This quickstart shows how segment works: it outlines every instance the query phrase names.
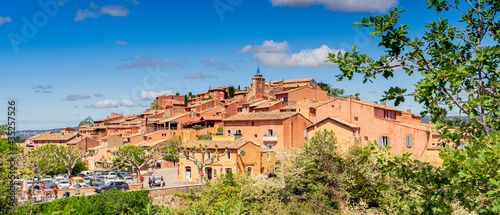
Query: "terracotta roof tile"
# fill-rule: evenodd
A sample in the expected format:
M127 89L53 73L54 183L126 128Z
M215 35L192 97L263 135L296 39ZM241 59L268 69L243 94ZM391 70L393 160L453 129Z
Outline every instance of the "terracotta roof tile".
M207 120L218 121L222 120L222 117L220 116L203 116L202 119Z

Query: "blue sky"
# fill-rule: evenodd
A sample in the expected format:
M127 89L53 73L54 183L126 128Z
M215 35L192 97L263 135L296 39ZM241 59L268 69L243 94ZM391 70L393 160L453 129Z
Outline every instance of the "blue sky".
M112 112L127 114L140 112L147 108L156 95L175 93L185 94L205 92L209 86L215 87L232 85L244 87L249 85L258 65L266 80L294 79L312 77L318 82L322 81L344 89L348 95L360 92L364 101L377 101L389 86L411 87L418 78L397 74L395 79L388 81L379 78L375 83L365 84L358 78L349 81L337 82L335 77L340 71L335 65L323 62L328 52L347 50L353 45L374 56L382 54L383 50L377 47L378 41L369 37L366 29L353 29L353 23L361 20L362 16L377 15L395 7L409 9L401 19L411 24L416 36L423 31L422 23L437 18L439 14L427 9L421 1L375 0L342 1L338 0L233 0L155 1L127 0L107 1L5 0L0 8L0 68L2 76L0 113L7 115L7 99L17 99L18 119L18 130L58 128L64 126L75 126L88 115L97 120L107 116ZM422 111L418 104L408 102L401 105L400 109L411 109L415 112Z

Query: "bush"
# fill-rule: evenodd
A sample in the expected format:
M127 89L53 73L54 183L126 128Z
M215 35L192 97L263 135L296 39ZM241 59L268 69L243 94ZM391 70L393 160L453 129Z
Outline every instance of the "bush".
M212 138L210 134L197 134L196 137L200 140L211 140Z
M197 131L200 130L202 130L204 127L201 125L194 125L192 128Z
M33 206L33 214L138 214L144 214L146 209L152 200L148 195L148 190L124 192L114 189L107 192L88 196L72 196L68 198L63 198L39 204ZM16 208L15 214L26 214L26 206Z

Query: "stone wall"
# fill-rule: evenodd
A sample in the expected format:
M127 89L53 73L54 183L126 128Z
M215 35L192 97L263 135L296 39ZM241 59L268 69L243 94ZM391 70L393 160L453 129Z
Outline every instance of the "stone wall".
M155 205L168 206L173 209L174 209L178 208L182 206L186 203L186 200L182 198L172 196L176 193L190 193L192 188L195 193L200 193L202 188L202 185L185 185L181 186L164 188L158 188L149 190L149 196L153 198L152 203Z

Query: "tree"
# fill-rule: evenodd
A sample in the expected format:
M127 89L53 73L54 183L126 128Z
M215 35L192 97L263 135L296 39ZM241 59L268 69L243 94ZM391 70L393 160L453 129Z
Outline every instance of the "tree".
M207 145L201 145L200 143L199 147L195 147L189 148L185 146L182 146L178 147L178 157L183 158L187 161L192 161L197 168L199 173L203 172L204 167L215 163L219 162L219 158L225 156L228 150L226 147L223 153L219 153L219 150L217 145L215 145L215 149L213 153L210 149L208 149ZM196 153L200 153L201 157L201 160L200 158L196 158ZM208 152L210 152L211 157L207 157ZM200 185L202 182L201 176L199 180Z
M229 86L228 89L228 96L229 98L233 98L234 96L235 90L234 86Z
M93 126L94 124L94 119L93 121L92 117L88 116L88 117L81 121L79 125L80 126L84 125L88 125Z
M0 125L0 136L6 134L8 129L8 125L6 124L2 124L4 125Z
M149 109L154 110L161 110L162 108L160 104L158 102L154 101L155 102L151 103L151 108Z
M187 107L188 102L188 98L186 94L184 97L184 107Z
M70 146L58 145L53 145L52 144L51 149L53 152L54 160L57 161L63 162L67 169L68 176L69 178L72 174L75 166L81 161L82 157L84 157L84 153L83 153L74 147Z
M323 90L327 92L328 95L335 96L343 96L344 92L345 92L344 89L334 88L330 85L332 84L328 84L321 82L316 84Z
M239 84L237 90L240 91L241 89Z
M136 171L137 178L140 178L140 169L145 166L151 165L159 159L164 158L163 149L159 148L155 148L151 147L146 150L143 147L131 145L125 145L120 147L114 152L114 156L113 161L115 166L122 167L130 168Z
M409 76L420 75L420 80L415 84L413 92L408 92L407 88L391 87L384 92L383 101L393 100L396 107L408 97L412 97L425 108L421 115L431 114L435 128L441 135L443 147L440 151L440 156L443 160L443 166L439 168L432 168L427 164L410 159L407 154L388 159L385 167L388 172L401 179L410 187L417 185L431 188L424 190L423 201L406 201L405 208L422 208L427 213L453 213L451 197L467 210L486 214L500 212L500 198L496 190L500 190L500 173L485 170L496 169L495 163L500 162L500 137L498 133L500 126L499 79L500 35L498 30L500 26L497 15L500 10L500 4L493 0L471 0L465 1L429 0L425 3L434 11L445 14L450 9L461 16L450 19L443 18L424 24L427 29L421 37L410 37L409 24L400 23L399 19L404 11L396 8L385 14L362 19L356 26L374 29L369 35L380 38L379 46L385 49L385 54L376 59L372 58L353 47L349 52L335 54L331 53L328 57L330 61L338 64L342 74L337 75L339 82L345 78L351 80L355 74L363 75L363 82L372 81L380 76L386 79L393 78L396 70L402 70ZM456 111L467 116L468 120L446 118L450 112ZM462 151L455 148L462 144L467 145Z
M180 96L180 92L176 92L177 97L179 94Z

